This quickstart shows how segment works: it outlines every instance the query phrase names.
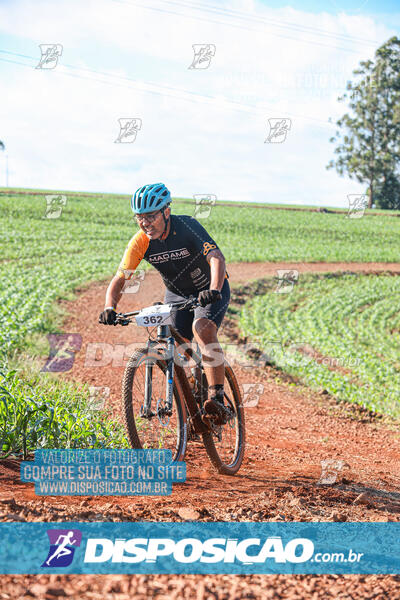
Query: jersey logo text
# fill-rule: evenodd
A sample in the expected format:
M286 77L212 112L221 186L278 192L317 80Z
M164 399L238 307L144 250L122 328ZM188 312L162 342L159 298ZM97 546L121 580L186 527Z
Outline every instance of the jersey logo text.
M185 258L190 255L189 251L185 248L182 249L153 254L149 256L149 261L152 263L158 264L166 261L180 259Z

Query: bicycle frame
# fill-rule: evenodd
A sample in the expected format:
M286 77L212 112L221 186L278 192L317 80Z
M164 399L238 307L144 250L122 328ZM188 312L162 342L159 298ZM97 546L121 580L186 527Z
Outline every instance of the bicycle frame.
M148 339L147 347L150 348L160 342L166 342L166 349L165 358L167 359L166 384L165 394L166 412L170 414L172 410L173 398L174 361L174 350L175 344L169 326L165 325L158 326L157 342ZM144 400L145 412L145 416L149 416L151 412L152 382L152 376L153 364L148 362L147 361L145 371L145 395Z
M204 433L209 431L208 427L203 422L199 408L193 394L183 367L178 362L175 366L176 375L182 388L187 408L192 421L195 433L198 434ZM197 365L201 364L201 356L191 348L187 348L184 352L185 356L193 359ZM184 338L175 330L171 328L172 336L179 346L186 343Z
M196 434L206 433L210 430L203 422L199 408L193 394L183 367L179 363L178 359L180 355L175 345L186 345L187 341L174 328L167 325L159 325L157 328L157 341L149 339L147 345L149 349L161 342L166 344L166 350L164 359L166 362L165 414L171 414L172 410L173 396L173 387L174 375L176 375L182 389L188 413L192 420L193 427ZM153 363L146 362L145 379L145 392L143 416L151 417L152 377ZM197 365L201 364L201 355L191 348L185 348L184 353L186 360L193 359ZM130 322L127 318L137 315L139 311L122 314L120 324L126 325Z

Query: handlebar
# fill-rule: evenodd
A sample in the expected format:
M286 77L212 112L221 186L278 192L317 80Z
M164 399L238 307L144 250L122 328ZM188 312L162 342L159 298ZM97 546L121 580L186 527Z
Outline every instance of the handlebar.
M192 310L200 305L196 296L192 295L189 298L182 301L167 303L178 310L183 310L185 309ZM134 317L140 313L140 310L124 313L117 313L117 316L114 325L121 325L125 326L132 322L132 319L129 317ZM163 304L161 303L155 303L158 304Z

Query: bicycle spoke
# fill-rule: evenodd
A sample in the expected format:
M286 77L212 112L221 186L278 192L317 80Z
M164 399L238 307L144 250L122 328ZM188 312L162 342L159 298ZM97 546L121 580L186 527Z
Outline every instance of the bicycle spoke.
M228 365L225 369L224 404L231 414L226 423L219 426L212 425L210 433L203 434L203 441L207 452L211 461L220 473L230 475L234 475L239 469L243 459L245 444L245 434L244 415L240 392L235 376L231 368Z
M132 384L131 402L137 434L143 448L150 449L170 449L174 458L177 447L179 436L179 420L176 399L174 394L172 409L167 412L165 400L166 376L159 364L152 358L138 361ZM149 404L145 408L144 401L146 386L146 365L152 364L151 385L151 396Z
M237 451L237 446L239 438L239 425L235 407L230 390L225 390L225 404L229 409L232 415L228 421L222 426L216 427L214 434L214 441L216 449L220 458L223 463L228 465L233 462Z

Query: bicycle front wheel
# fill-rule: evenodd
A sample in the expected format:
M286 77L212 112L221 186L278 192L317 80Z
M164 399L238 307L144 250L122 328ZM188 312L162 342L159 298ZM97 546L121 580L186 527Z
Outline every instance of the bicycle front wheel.
M212 432L202 433L204 445L210 460L220 474L233 475L239 470L243 460L245 447L245 423L244 410L239 386L233 371L231 367L226 364L225 369L224 401L229 410L231 415L227 423L222 426L213 426Z
M150 353L148 348L143 348L136 351L131 357L126 367L122 384L123 411L126 428L132 448L139 449L168 449L172 451L172 457L174 461L183 460L186 448L187 438L187 426L186 411L182 391L176 377L174 377L172 410L168 413L165 402L166 386L166 363L162 358L162 354L153 349ZM149 390L149 383L151 388L151 397L145 407L145 400L146 385Z

